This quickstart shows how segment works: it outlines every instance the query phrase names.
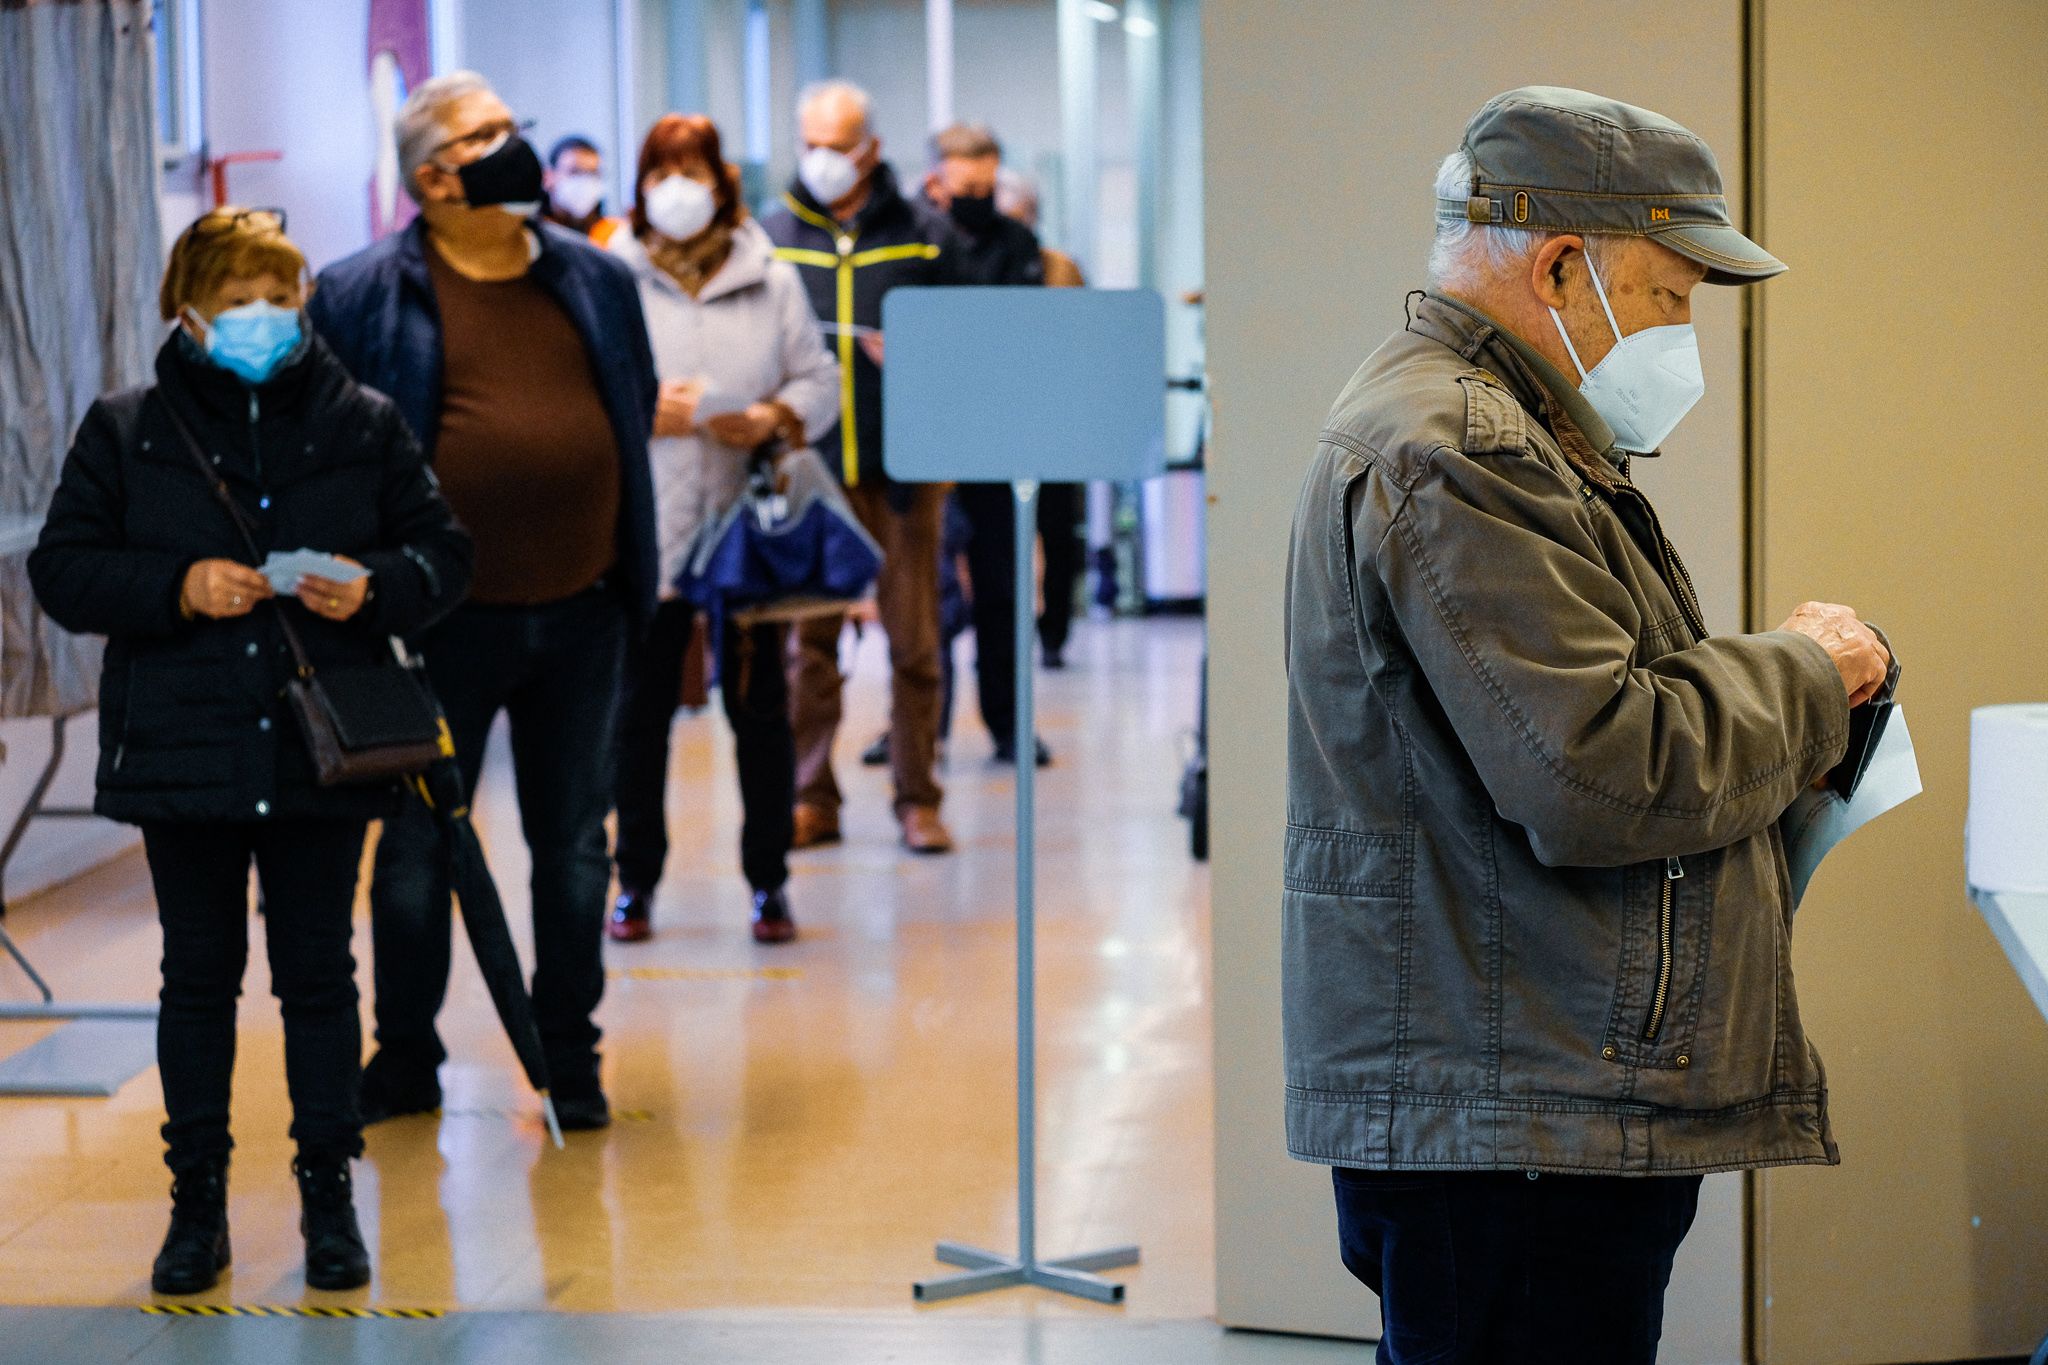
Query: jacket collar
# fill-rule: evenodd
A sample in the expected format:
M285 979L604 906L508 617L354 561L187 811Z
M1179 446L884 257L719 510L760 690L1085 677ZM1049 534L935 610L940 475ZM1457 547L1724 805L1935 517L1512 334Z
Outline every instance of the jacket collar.
M708 303L764 283L773 260L773 245L759 225L749 218L735 227L729 257L703 287L695 302ZM606 248L626 263L639 281L663 292L686 297L674 280L654 263L644 244L630 231L616 233Z
M1473 304L1432 290L1411 293L1407 330L1441 343L1497 378L1526 410L1543 421L1570 457L1603 484L1627 475L1627 454L1615 448L1612 430L1565 376L1525 340Z
M206 359L180 326L173 329L158 351L154 367L160 387L177 399L184 414L207 421L230 419L246 423L252 392L262 413L283 412L298 406L331 355L308 324L304 324L306 334L291 356L265 381L255 385Z

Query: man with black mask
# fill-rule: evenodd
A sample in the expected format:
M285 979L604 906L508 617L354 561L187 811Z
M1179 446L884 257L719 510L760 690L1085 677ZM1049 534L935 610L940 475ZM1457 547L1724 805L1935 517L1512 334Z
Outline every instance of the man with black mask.
M422 209L413 226L323 271L307 311L317 329L358 380L388 393L427 451L447 498L476 544L470 599L419 641L471 790L497 713L508 713L521 823L532 857L533 1000L563 1127L598 1128L609 1122L592 1021L605 984L600 950L612 872L605 823L611 805L614 719L629 628L653 615L658 573L648 444L658 388L636 283L624 262L542 219L543 167L507 106L475 72L456 72L421 83L400 111L396 133L403 184ZM371 895L378 1051L364 1072L361 1106L365 1122L438 1107L443 1049L435 1025L451 966L451 908L447 872L428 813L414 802L384 825Z
M963 242L953 269L954 283L990 286L1044 286L1045 274L1040 242L1032 228L997 211L996 193L1003 152L997 139L986 125L955 123L931 137L931 167L924 184L927 199L950 218ZM980 707L1000 762L1016 762L1015 691L1014 494L1006 483L961 483L954 495L971 528L967 554ZM1050 752L1038 741L1034 758L1041 767L1050 762Z

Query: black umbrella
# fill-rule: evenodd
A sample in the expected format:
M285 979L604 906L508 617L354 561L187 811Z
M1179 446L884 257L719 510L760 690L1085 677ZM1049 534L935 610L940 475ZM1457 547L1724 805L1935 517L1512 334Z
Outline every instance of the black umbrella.
M541 1100L546 1125L557 1149L564 1145L550 1090L550 1079L530 995L498 892L473 824L464 783L443 721L443 756L414 782L415 789L431 810L442 835L453 887L469 941L498 1013L524 1071Z

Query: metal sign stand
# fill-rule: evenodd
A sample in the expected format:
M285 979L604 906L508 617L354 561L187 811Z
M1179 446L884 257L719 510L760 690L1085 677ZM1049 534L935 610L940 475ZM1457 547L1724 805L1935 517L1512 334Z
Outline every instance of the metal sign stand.
M1141 1249L1134 1245L1047 1261L1039 1261L1036 1244L1035 925L1035 704L1034 687L1036 510L1039 486L1036 479L1014 482L1015 510L1017 852L1016 863L1018 1038L1018 1164L1019 1250L1013 1257L947 1241L939 1242L934 1256L942 1263L965 1268L962 1272L916 1283L912 1290L917 1301L931 1302L1025 1284L1107 1303L1122 1303L1126 1287L1092 1272L1138 1264Z

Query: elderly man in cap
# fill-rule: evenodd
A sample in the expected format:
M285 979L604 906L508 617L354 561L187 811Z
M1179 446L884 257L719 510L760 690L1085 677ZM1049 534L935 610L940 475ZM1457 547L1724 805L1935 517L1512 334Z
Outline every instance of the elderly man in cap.
M1691 582L1629 466L1654 451L1703 391L1689 298L1699 284L1749 285L1785 268L1730 224L1716 161L1702 140L1664 116L1575 90L1526 87L1488 102L1439 172L1431 289L1411 298L1407 325L1368 358L1335 404L1297 505L1288 575L1289 770L1284 903L1286 1118L1291 1153L1332 1167L1343 1261L1382 1301L1381 1362L1654 1361L1670 1269L1706 1172L1835 1161L1822 1065L1802 1030L1789 968L1790 896L1776 822L1845 753L1850 714L1884 679L1886 650L1846 606L1807 603L1775 632L1709 637Z

